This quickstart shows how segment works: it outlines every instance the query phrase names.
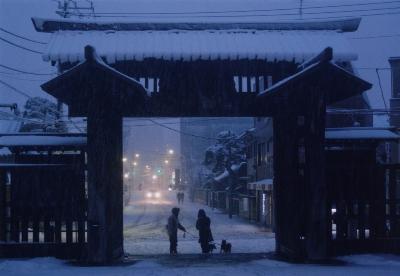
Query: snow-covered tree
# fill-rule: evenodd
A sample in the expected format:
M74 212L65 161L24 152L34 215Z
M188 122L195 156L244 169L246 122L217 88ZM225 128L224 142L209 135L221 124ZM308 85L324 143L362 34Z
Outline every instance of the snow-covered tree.
M203 167L202 171L201 182L203 185L210 182L216 177L222 174L226 171L227 166L239 166L241 163L246 162L246 146L244 141L239 136L234 133L230 131L223 131L218 134L216 143L208 148L205 153L205 159L203 163Z
M24 106L25 110L23 114L24 122L21 128L21 132L66 132L67 129L65 123L61 120L59 111L56 104L46 99L39 97L35 97L27 100Z

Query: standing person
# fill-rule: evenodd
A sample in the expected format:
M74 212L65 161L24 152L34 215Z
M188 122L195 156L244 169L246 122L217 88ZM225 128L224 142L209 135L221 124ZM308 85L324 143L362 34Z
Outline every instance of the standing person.
M184 201L184 197L185 195L183 191L181 193L181 203L182 205Z
M198 229L199 233L199 242L201 246L202 252L203 253L209 253L211 248L209 244L209 242L213 241L213 238L210 226L211 222L209 218L208 216L207 218L205 211L201 208L198 212L198 218L196 224L196 229Z
M186 232L186 230L180 223L178 219L178 214L179 216L180 209L176 207L173 207L171 211L172 213L168 220L167 228L169 237L170 245L170 254L172 255L176 255L177 253L177 241L178 243L177 236L177 230L179 229L184 232Z

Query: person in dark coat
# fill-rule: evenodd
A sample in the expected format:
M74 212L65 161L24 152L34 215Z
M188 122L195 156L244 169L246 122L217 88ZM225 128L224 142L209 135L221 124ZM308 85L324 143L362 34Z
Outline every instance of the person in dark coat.
M205 211L201 208L198 213L198 218L196 224L196 229L198 229L199 233L199 242L201 246L202 252L203 253L209 253L211 249L210 242L213 241L213 238L210 226L211 222L209 218L208 216L207 218Z
M180 209L176 207L173 207L171 211L172 213L168 220L167 228L169 237L170 245L170 254L172 255L176 255L177 253L177 241L178 243L177 236L177 230L179 229L184 232L186 232L186 230L180 223L178 219L178 214L179 216Z

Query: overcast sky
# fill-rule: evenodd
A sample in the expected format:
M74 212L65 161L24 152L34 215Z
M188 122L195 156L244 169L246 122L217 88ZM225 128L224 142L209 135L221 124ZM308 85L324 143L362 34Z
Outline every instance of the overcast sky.
M400 56L400 31L398 27L400 23L400 14L385 15L364 17L357 32L347 34L360 59L354 63L357 68L390 67L387 61L390 56ZM112 12L125 11L144 12L187 11L210 11L254 9L269 9L293 7L298 7L300 0L274 0L270 1L250 0L211 0L122 0L104 1L94 0L95 12ZM38 33L33 28L31 17L59 18L55 13L57 2L50 0L0 0L0 27L32 39L45 42L49 41L50 34ZM0 64L25 70L41 73L54 73L57 69L41 59L41 55L20 49L0 40ZM342 3L363 3L378 2L382 4L356 7L327 8L324 10L336 11L329 16L352 15L359 15L375 13L391 13L400 12L400 2L387 4L381 3L388 1L366 0L343 1L329 0L304 0L304 7L334 5ZM50 97L40 90L40 84L52 77L48 76L35 76L13 73L0 67L0 80L4 81L32 96ZM383 107L383 102L380 93L375 70L369 69L359 69L360 76L374 84L374 88L367 93L373 107ZM17 102L21 107L27 98L0 84L0 102ZM0 37L37 51L45 51L45 45L22 40L0 31ZM385 96L388 101L390 95L390 73L387 69L380 72ZM270 20L299 18L295 16L283 16L281 17L274 17ZM358 9L363 11L348 13L352 9ZM303 15L304 18L319 16L317 15ZM386 37L370 38L381 35L391 36ZM364 11L373 8L377 11ZM369 38L357 39L359 37L371 37ZM323 8L316 11L323 11Z

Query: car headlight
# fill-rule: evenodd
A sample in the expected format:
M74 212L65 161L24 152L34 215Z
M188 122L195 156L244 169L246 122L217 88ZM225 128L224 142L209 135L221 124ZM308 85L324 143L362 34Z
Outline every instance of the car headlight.
M149 198L150 198L154 195L150 192L149 192L145 195Z
M161 196L160 192L156 192L155 195L156 198L160 198Z

